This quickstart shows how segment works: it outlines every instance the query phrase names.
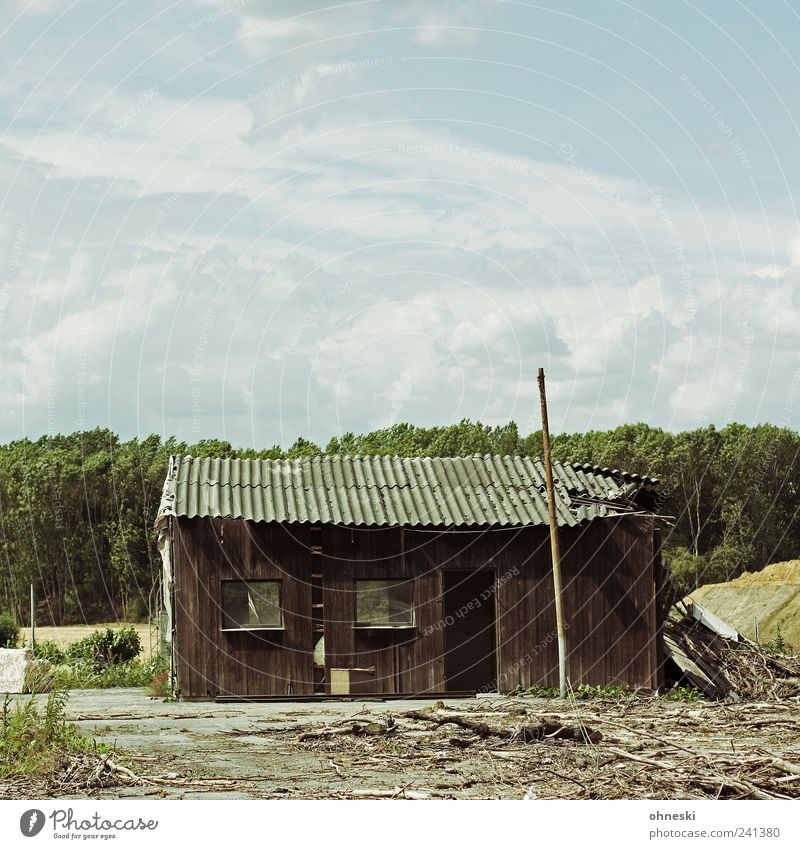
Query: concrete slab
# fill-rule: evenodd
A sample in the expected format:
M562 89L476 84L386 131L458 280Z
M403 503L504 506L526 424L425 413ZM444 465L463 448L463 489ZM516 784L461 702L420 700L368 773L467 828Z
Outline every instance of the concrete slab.
M438 700L358 701L232 703L196 702L168 702L150 697L145 689L70 690L66 716L84 733L133 757L129 765L139 774L155 777L168 783L151 786L112 788L97 791L96 798L225 798L248 799L279 798L324 798L343 786L339 774L319 752L296 743L300 733L358 715L365 719L422 709ZM384 771L374 778L384 790L407 783L402 764L398 762L396 770ZM449 698L446 703L455 705L466 700Z

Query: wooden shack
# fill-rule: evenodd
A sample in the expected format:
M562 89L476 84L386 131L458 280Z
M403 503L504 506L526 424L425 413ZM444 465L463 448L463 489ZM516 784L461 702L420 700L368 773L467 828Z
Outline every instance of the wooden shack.
M425 458L325 456L285 460L171 459L156 525L164 567L164 618L171 648L173 686L177 696L193 699L484 692L558 684L558 664L544 471L540 460L516 456ZM571 684L624 685L654 690L660 683L659 544L652 513L658 481L607 469L558 463L554 464Z

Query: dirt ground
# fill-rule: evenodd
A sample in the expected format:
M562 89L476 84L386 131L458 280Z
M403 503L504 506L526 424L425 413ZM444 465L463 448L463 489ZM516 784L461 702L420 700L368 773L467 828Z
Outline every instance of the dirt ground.
M567 702L550 699L487 697L445 701L371 701L236 703L172 703L151 699L142 690L72 691L67 712L84 733L116 747L114 762L124 765L110 786L75 779L76 772L45 790L29 789L53 798L479 798L483 799L564 798L795 798L800 796L800 703L795 701L748 703L672 702L645 698ZM0 797L21 793L0 785Z
M142 646L141 659L147 660L158 647L158 633L155 623L151 626L145 623L125 623L113 622L103 624L36 627L35 633L37 641L54 641L59 648L63 649L96 631L109 627L115 630L125 627L131 627L135 628L140 638ZM30 628L23 628L20 635L24 637L26 646L30 646L31 640Z

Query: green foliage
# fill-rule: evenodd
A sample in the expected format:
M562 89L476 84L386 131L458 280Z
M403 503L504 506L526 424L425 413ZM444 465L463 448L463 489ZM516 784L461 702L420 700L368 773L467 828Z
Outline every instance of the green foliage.
M37 640L34 652L36 658L50 662L54 666L65 662L65 654L54 641L46 641L38 642Z
M19 699L13 706L10 696L6 695L0 720L0 779L22 776L32 777L50 772L67 753L91 751L94 746L93 742L79 733L76 727L65 720L65 708L67 697L64 692L54 690L49 695L43 711L39 707L36 699L32 696L25 700Z
M38 643L35 655L52 663L51 674L55 688L61 690L121 687L148 687L155 676L168 671L168 661L160 656L155 656L147 661L140 660L141 644L139 636L134 627L128 626L117 630L107 628L96 631L62 651L52 642Z
M195 457L222 458L228 458L238 456L238 452L236 452L231 443L225 440L213 439L203 439L194 445L188 453Z
M161 569L153 526L170 454L189 454L202 457L283 458L322 453L318 444L301 437L289 448L237 448L224 440L210 439L191 444L155 435L125 441L105 428L64 435L58 434L0 445L0 503L6 571L0 586L0 608L19 612L32 581L57 625L88 619L87 600L103 600L103 615L129 620L146 616L146 602L155 598ZM745 569L755 572L771 562L794 558L800 550L800 433L768 424L753 427L737 424L672 433L637 422L608 430L553 435L553 454L556 460L590 463L655 476L663 482L658 512L675 517L675 524L664 537L664 550L669 552L678 583L686 593L699 584L730 579ZM365 434L344 433L329 439L324 453L417 456L488 454L542 455L541 432L521 435L514 421L494 427L466 419L448 426L420 427L405 422Z
M693 687L675 686L664 694L664 699L668 701L691 702L704 701L705 697L701 691Z
M579 685L571 691L571 698L577 700L604 699L621 700L635 697L636 693L625 685L611 685L603 686ZM692 687L675 686L664 694L663 698L669 701L678 701L693 702L706 699L702 692ZM561 694L558 687L548 687L536 684L524 690L520 689L511 694L528 695L541 698L557 698Z
M676 588L681 596L686 596L700 586L707 584L724 583L740 575L753 560L755 556L754 546L744 542L727 539L713 549L706 555L695 555L684 547L675 547L665 553L665 559L671 569Z
M166 661L158 656L146 661L135 659L98 668L84 660L64 663L51 669L54 686L61 690L80 689L105 689L119 687L149 687L154 677L166 671Z
M130 603L128 609L128 621L143 623L147 623L150 617L150 612L146 601L141 595L137 595Z
M785 641L780 624L776 629L776 634L773 640L762 643L767 650L776 654L792 656L796 653L793 645Z
M6 614L0 615L0 648L15 648L19 638L20 629L14 618Z
M148 688L151 695L157 698L166 698L171 695L169 685L169 673L165 671L159 672L153 675L148 685Z
M78 665L86 663L94 673L99 673L118 665L128 663L138 656L141 651L141 643L138 633L131 625L117 630L109 628L98 630L70 646L65 653L67 662Z
M701 555L694 555L684 547L677 547L664 552L664 559L671 570L676 589L680 597L684 597L703 584L708 582L708 563L707 558Z
M613 699L617 700L621 699L630 698L636 694L625 685L609 685L605 686L583 685L579 685L572 690L571 697L577 700L598 699Z
M322 453L321 448L316 444L300 436L293 445L286 451L286 456L290 458L294 458L318 455Z
M719 583L729 581L742 574L750 563L754 562L756 555L755 547L745 540L737 539L732 535L723 540L720 544L710 551L707 557L708 561L708 576L704 583Z

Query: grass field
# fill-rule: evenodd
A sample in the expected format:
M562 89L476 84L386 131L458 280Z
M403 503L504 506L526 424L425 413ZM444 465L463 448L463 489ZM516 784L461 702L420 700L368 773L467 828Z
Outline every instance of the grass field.
M44 641L54 641L59 648L63 649L94 632L109 627L115 630L131 624L139 634L142 646L141 659L148 660L152 652L156 650L158 642L158 634L156 624L151 625L138 623L124 623L115 622L102 624L84 625L75 625L55 627L50 626L36 627L35 632L37 642ZM20 635L24 637L26 646L30 646L31 640L30 628L23 628Z

